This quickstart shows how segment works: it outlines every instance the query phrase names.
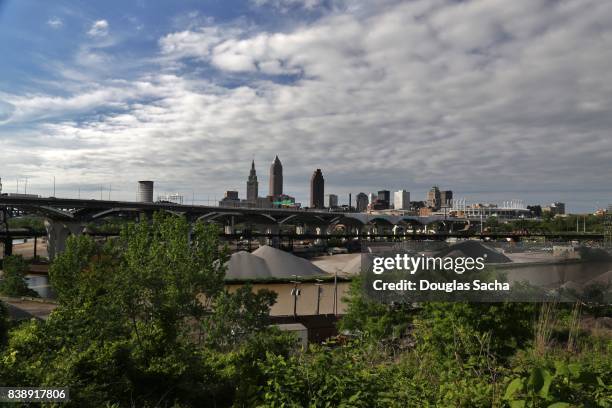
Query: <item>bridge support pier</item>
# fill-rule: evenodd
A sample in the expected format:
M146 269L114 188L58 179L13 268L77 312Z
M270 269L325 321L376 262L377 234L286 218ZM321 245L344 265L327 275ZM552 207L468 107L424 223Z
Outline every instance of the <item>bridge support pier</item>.
M11 237L9 236L8 236L3 240L4 246L4 257L7 257L12 255L13 245L13 241Z
M280 239L279 235L280 231L280 227L277 225L273 225L266 228L266 233L271 235L271 237L267 239L267 245L268 245L275 248L279 248L280 246Z
M71 235L81 235L83 231L84 227L81 222L67 221L60 221L45 219L45 222L44 222L48 237L47 244L47 249L49 260L52 261L59 254L65 250L67 238Z
M224 233L230 235L235 234L236 232L234 218L233 215L229 221L228 221L224 227Z

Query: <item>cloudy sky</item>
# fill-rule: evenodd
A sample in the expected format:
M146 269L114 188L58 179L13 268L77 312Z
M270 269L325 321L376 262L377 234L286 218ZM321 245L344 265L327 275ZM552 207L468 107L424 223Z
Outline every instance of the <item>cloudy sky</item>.
M419 200L434 183L472 201L522 199L530 203L566 201L571 211L588 211L612 201L612 2L597 0L430 0L426 1L288 0L106 0L102 2L67 0L0 0L0 172L5 192L16 192L17 179L28 179L28 192L50 195L55 175L58 196L98 197L111 186L113 199L134 199L137 179L156 180L156 193L177 191L201 203L236 188L243 197L251 159L256 160L262 196L267 194L268 167L277 153L284 164L285 191L306 204L312 170L322 167L328 192L338 193L344 202L349 192L407 188Z

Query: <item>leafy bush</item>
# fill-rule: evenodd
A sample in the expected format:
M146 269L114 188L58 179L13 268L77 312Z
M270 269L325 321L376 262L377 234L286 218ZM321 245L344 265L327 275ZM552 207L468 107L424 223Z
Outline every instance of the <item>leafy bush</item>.
M6 307L3 302L0 301L0 349L1 351L5 344L6 343L9 326L8 318L7 317L8 313Z
M38 293L27 287L26 275L29 269L26 261L19 255L15 255L11 256L7 256L3 261L3 273L2 278L0 281L0 294L8 296L23 296L38 297Z
M345 316L339 321L339 329L354 334L363 334L374 339L393 338L398 338L405 335L413 320L415 313L411 305L406 304L388 305L370 299L364 294L363 285L363 277L358 276L351 281L348 295L343 299L347 304L347 311Z
M442 355L448 355L449 345L455 343L457 339L468 333L489 336L487 347L491 353L500 358L506 358L513 354L519 348L527 346L533 338L533 328L537 310L535 304L521 303L438 303L432 302L422 304L422 309L415 324L416 330L415 335L422 345L431 347ZM482 344L473 344L463 351L467 355L473 355L481 348Z
M610 376L610 370L598 371L579 362L569 363L562 361L554 361L554 368L547 364L542 364L534 367L529 370L518 370L518 376L510 381L505 391L503 399L512 407L538 407L561 408L575 406L612 407L612 386L609 382Z

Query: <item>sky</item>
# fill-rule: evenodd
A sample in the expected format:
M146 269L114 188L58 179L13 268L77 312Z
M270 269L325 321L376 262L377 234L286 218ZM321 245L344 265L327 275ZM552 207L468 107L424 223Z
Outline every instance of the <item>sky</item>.
M137 180L155 180L157 194L177 192L201 205L222 197L225 190L238 190L244 198L251 160L255 160L262 197L268 193L268 169L276 154L284 165L285 192L308 206L310 177L316 168L323 169L326 193L339 194L341 203L348 201L348 193L407 189L414 200L423 200L431 185L453 190L456 198L465 197L469 203L521 199L530 205L564 201L570 211L587 212L612 202L612 2L596 0L430 0L426 1L288 0L107 0L100 2L69 0L0 0L0 176L6 192L24 191L26 178L29 193L52 195L54 177L57 197L135 199Z

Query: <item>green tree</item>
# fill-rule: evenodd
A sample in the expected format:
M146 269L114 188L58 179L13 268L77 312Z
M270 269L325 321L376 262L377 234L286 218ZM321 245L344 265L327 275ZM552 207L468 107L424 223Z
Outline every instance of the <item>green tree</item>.
M370 299L365 295L363 285L363 276L357 276L351 281L348 295L343 299L347 304L347 311L340 321L339 326L340 330L346 331L353 334L363 334L374 339L380 339L392 337L398 338L405 334L413 319L415 314L414 310L411 305L405 304L389 305Z
M3 271L2 278L0 281L0 294L8 296L23 296L38 297L38 293L29 288L27 284L26 275L28 271L28 264L21 255L15 255L4 258L3 263Z
M270 308L276 301L277 293L267 290L261 290L254 294L251 285L244 285L232 293L224 291L216 298L213 307L214 313L205 317L202 324L204 339L208 346L220 349L229 349L242 342L268 326L270 322L269 315Z
M7 309L3 302L0 301L0 350L2 350L5 345L7 339L8 327L9 329L8 313Z
M226 406L233 400L241 374L227 369L233 360L217 352L219 348L238 350L257 333L265 330L269 308L274 300L269 292L254 293L248 288L231 295L224 288L225 263L228 258L227 250L219 244L217 228L206 224L189 225L184 218L156 214L151 220L124 226L120 237L102 246L86 235L68 239L66 251L59 255L50 270L51 283L57 292L59 305L46 322L30 322L13 331L1 360L0 372L10 376L13 383L32 386L64 384L71 388L71 406L99 406L106 402L127 406L171 406L176 403L182 406Z
M415 325L417 329L415 336L422 344L433 349L441 355L450 353L457 354L457 350L452 349L448 344L456 344L460 340L462 348L461 352L467 355L475 353L480 348L484 346L497 357L506 358L513 354L518 348L526 346L533 338L533 330L537 309L534 304L526 303L489 303L445 302L430 302L423 303ZM486 340L487 344L483 344L481 340Z

